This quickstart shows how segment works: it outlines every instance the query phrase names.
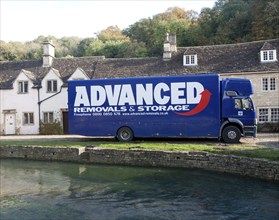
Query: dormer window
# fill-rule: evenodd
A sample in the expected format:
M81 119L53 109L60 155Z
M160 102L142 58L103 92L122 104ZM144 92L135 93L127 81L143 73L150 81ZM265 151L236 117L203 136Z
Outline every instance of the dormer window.
M20 94L24 94L28 93L28 81L19 81L18 84L18 93Z
M57 92L57 80L48 80L47 83L47 92L51 93L52 92Z
M262 50L261 53L261 62L273 62L277 61L277 57L276 50Z
M183 65L186 66L193 66L198 65L197 62L197 54L193 54L195 55L184 55L183 58Z

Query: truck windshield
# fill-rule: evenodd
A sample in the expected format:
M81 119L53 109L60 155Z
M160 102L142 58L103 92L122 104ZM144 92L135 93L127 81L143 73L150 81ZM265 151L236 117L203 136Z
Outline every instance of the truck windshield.
M252 102L250 98L237 98L233 101L235 102L235 107L236 109L247 110L252 110Z

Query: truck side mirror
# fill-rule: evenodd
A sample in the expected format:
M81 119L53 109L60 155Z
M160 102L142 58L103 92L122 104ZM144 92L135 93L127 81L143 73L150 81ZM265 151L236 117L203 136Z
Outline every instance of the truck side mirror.
M237 92L233 91L226 91L226 95L232 97L233 97L237 96Z

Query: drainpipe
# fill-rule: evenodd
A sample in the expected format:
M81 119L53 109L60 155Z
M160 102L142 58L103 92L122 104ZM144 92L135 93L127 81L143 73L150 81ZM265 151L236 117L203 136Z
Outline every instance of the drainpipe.
M41 107L41 103L59 94L63 91L62 90L63 84L60 88L60 90L56 93L42 100L40 100L39 89L38 87L38 102L39 116L39 128L41 131L41 112L40 114Z
M40 104L40 94L39 89L40 91L41 86L39 86L37 87L38 99L38 109L39 113L38 111L39 117L39 134L41 129L41 124L40 120L41 116L40 106L39 102Z

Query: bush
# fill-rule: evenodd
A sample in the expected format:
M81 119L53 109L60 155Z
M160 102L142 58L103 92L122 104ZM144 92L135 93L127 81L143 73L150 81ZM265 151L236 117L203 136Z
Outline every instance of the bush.
M63 134L63 130L61 125L60 122L56 121L53 123L45 123L41 122L40 130L40 134L43 135L54 135Z
M258 124L257 126L257 130L260 132L279 132L279 122L274 122L276 123L266 123Z

